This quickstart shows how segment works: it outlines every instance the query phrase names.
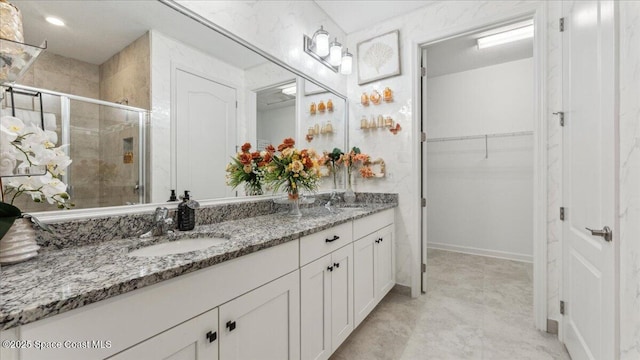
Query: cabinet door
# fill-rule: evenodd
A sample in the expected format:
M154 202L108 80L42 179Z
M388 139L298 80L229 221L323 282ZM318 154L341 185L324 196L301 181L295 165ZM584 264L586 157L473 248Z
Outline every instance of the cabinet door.
M301 283L300 287L301 305L301 358L304 360L317 360L328 359L331 353L331 269L332 264L331 253L301 268L300 273Z
M220 306L220 359L233 360L259 359L264 360L275 359L279 360L300 358L300 313L299 280L299 271L295 271Z
M331 278L331 344L332 352L335 351L354 329L353 302L353 245L350 244L335 251L331 254L332 263Z
M377 238L375 233L354 242L354 300L355 326L357 327L361 322L371 311L376 306L376 282L374 274L374 264L376 257L376 248L378 244L374 242Z
M107 359L112 360L131 360L150 359L181 360L218 359L218 307L186 322L159 334L139 344Z
M395 283L395 268L394 245L394 237L393 226L388 226L376 233L376 242L374 242L376 250L376 256L374 269L375 273L376 299L376 303L380 301L393 287Z

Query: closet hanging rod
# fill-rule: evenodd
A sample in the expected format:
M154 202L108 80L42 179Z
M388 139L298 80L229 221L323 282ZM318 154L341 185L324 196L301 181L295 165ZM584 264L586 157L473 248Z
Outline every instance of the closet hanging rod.
M461 140L482 139L498 137L507 137L518 136L533 135L533 131L520 131L522 132L499 133L479 135L464 136L456 137L451 137L433 138L427 139L427 142L435 142L454 141Z

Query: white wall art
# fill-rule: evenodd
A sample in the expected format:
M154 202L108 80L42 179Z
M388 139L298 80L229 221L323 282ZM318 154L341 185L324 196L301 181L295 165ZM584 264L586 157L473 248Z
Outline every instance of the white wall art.
M358 43L357 47L358 65L358 84L361 85L400 74L399 34L399 30L395 30L362 42Z

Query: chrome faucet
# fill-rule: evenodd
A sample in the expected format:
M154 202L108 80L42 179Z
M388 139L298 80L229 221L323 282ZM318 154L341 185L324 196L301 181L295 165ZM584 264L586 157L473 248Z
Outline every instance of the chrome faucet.
M160 236L168 234L173 223L173 219L168 216L169 210L165 207L156 207L154 215L153 226L151 230L144 234L139 237L144 238L154 236Z

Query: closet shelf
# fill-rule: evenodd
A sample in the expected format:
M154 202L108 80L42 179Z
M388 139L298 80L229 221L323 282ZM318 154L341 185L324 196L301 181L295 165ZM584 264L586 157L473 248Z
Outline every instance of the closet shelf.
M498 133L478 135L465 136L455 137L451 137L431 138L427 139L427 142L434 142L455 141L464 140L481 139L501 137L524 136L529 135L533 135L533 131L520 131L522 132Z

